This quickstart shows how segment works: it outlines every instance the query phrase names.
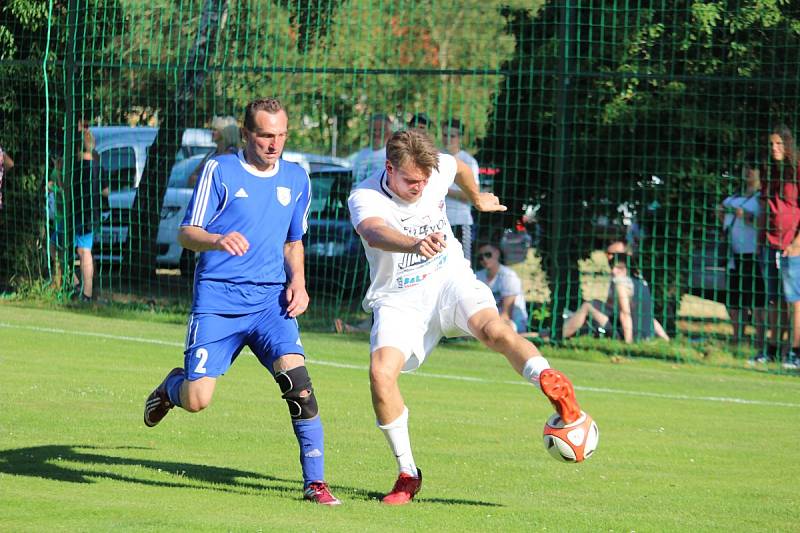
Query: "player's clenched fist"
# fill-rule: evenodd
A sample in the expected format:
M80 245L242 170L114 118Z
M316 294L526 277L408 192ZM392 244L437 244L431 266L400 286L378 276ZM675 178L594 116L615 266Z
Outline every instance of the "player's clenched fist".
M446 243L444 234L440 232L436 232L426 236L418 241L417 242L414 247L414 252L425 257L428 260L446 248Z
M242 256L249 250L249 243L245 237L238 232L234 231L220 237L215 244L217 250L229 252L231 255Z

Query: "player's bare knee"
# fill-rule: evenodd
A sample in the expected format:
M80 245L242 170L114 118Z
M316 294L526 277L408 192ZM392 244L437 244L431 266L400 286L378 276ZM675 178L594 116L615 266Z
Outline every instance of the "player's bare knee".
M278 384L282 394L282 398L286 401L292 420L309 419L316 417L318 413L318 407L311 381L305 366L299 366L291 369L280 371L275 373L275 380Z
M372 364L369 371L370 382L374 390L381 391L389 387L392 387L396 383L397 377L395 373L383 366Z

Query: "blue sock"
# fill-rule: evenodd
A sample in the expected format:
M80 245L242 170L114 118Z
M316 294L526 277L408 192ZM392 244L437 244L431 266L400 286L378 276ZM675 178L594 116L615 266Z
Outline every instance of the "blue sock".
M185 378L183 374L178 374L170 377L166 384L166 388L167 392L170 402L177 406L181 406L180 396L180 392L181 386Z
M323 428L320 417L316 416L315 418L308 420L299 420L293 421L293 427L300 449L300 461L302 469L305 488L310 482L319 481L324 481L324 439Z

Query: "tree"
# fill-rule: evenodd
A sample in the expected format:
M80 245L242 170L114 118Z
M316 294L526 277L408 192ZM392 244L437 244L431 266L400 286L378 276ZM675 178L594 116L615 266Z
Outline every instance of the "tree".
M194 106L196 95L204 84L209 60L214 57L218 35L225 24L228 8L228 0L205 0L193 46L189 51L180 81L175 88L173 97L167 101L160 115L158 136L149 151L147 163L132 209L138 215L130 229L128 243L130 254L127 266L134 270L134 279L145 280L154 275L156 251L155 244L160 215L170 171L181 144L182 135Z

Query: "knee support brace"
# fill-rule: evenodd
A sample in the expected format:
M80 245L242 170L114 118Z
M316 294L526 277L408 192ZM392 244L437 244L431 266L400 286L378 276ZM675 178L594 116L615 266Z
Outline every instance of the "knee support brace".
M301 366L288 370L275 373L275 380L281 389L282 397L287 403L290 415L293 420L314 418L318 413L318 408L311 381L305 366ZM302 395L305 391L309 392L304 396Z

